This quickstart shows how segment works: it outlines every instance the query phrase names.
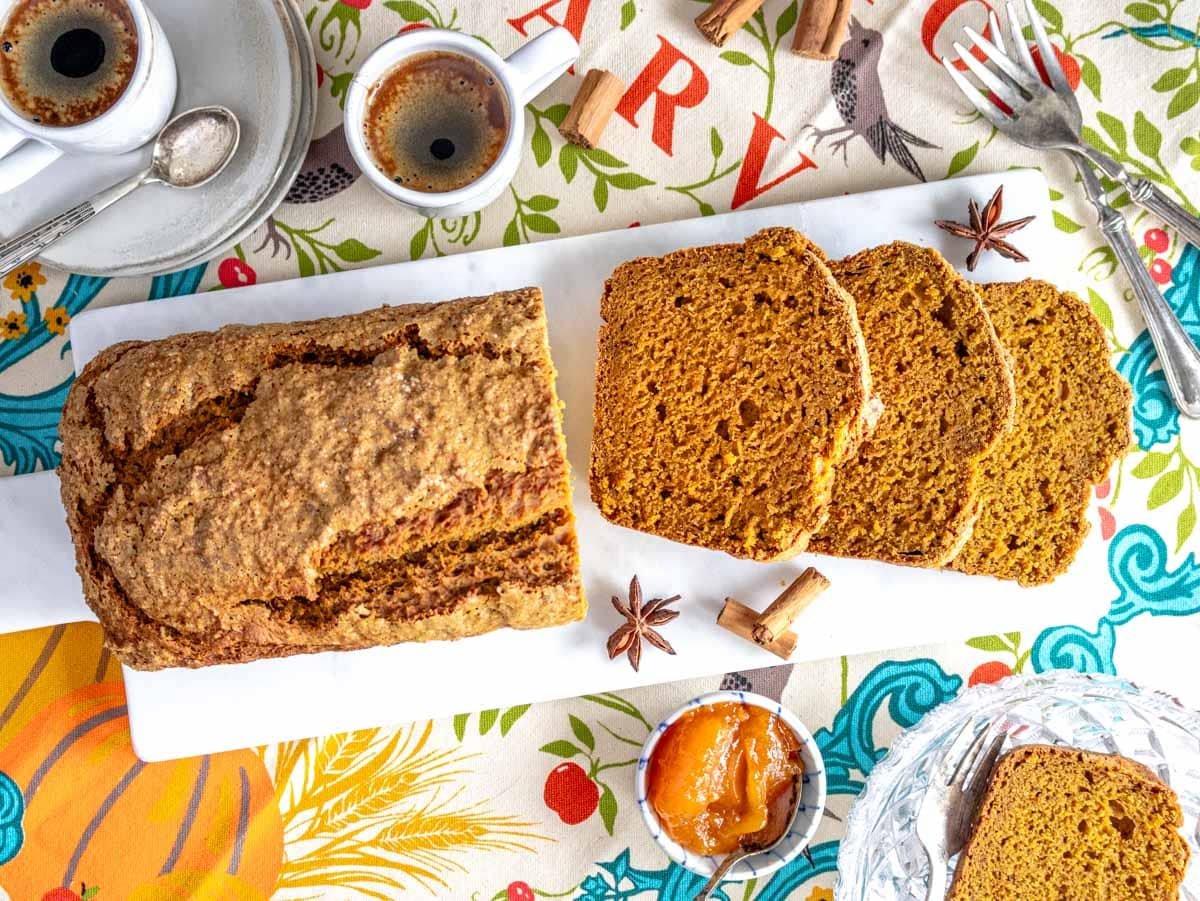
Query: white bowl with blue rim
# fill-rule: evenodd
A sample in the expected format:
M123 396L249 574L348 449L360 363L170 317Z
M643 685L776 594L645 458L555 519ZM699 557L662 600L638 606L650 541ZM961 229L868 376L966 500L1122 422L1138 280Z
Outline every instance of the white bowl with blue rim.
M790 710L768 697L744 691L717 691L692 699L663 720L650 734L641 751L635 776L636 801L651 835L672 861L700 876L711 876L722 857L697 854L682 847L667 834L648 799L648 776L650 761L659 740L669 727L685 713L696 708L726 702L747 704L765 709L779 717L791 730L798 740L803 769L796 815L784 838L772 848L749 857L735 865L725 877L725 881L744 881L768 875L780 869L802 853L816 833L826 806L827 782L823 758L811 733Z

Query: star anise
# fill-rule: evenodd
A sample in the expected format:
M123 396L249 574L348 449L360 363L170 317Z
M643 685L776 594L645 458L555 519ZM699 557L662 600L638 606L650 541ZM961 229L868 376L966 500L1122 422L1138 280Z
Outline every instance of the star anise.
M1007 222L1000 222L1003 186L999 186L980 212L975 200L969 200L968 208L970 223L966 225L949 220L935 220L936 226L956 236L973 240L976 245L966 259L968 271L974 271L981 253L987 250L994 250L1005 258L1019 262L1027 262L1028 258L1023 253L1004 238L1028 225L1036 216L1030 216Z
M613 607L627 620L608 638L607 647L610 660L627 651L630 664L636 672L639 668L643 639L669 654L675 655L675 649L653 628L668 623L679 615L679 610L665 609L680 598L679 594L666 599L656 598L643 605L643 593L636 574L630 583L628 607L617 596L612 597Z

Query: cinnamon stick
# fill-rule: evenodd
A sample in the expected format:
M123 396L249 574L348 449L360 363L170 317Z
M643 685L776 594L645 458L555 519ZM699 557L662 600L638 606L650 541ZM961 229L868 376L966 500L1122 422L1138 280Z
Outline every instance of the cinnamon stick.
M727 598L717 620L718 625L747 640L754 642L753 629L758 619L759 613L732 598ZM787 632L779 638L769 644L759 646L785 660L789 659L799 638L794 632Z
M591 69L586 73L570 109L558 129L566 140L588 149L596 147L609 120L625 91L625 83L611 72L599 69Z
M852 0L804 0L802 9L799 15L792 48L795 53L811 59L832 60L836 58L847 32L847 25L850 19Z
M786 633L799 614L811 604L819 594L829 587L830 581L814 568L808 567L768 607L758 618L752 630L753 640L760 645L770 645L779 637Z
M829 580L811 566L796 578L761 614L733 598L727 598L717 620L718 625L786 660L791 657L799 637L789 629L799 615L814 599L830 585Z
M765 0L713 0L709 7L696 17L695 23L705 38L718 47L722 47L731 35L736 33L762 4Z

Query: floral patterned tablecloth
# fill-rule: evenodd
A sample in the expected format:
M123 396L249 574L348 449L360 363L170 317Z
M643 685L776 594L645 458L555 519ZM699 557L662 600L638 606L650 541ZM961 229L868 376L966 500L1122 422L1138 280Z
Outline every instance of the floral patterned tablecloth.
M972 683L1056 667L1121 673L1200 702L1196 657L1200 628L1197 496L1200 491L1200 429L1174 412L1142 320L1065 162L1017 147L969 114L937 63L964 24L984 26L986 0L861 0L840 69L791 54L796 0L770 0L722 50L704 43L692 25L697 0L303 0L321 66L319 136L287 201L263 228L221 260L151 280L108 280L55 273L31 264L4 279L0 293L0 472L21 473L55 466L58 413L72 378L67 323L85 307L178 295L390 262L1018 166L1040 166L1052 185L1053 216L1076 274L1070 286L1089 301L1107 332L1117 368L1133 384L1137 450L1096 490L1112 582L1104 617L1030 633L966 636L955 643L505 709L162 764L142 764L130 750L120 674L91 624L0 637L0 899L256 899L438 897L465 899L691 899L699 880L666 860L649 839L632 798L632 764L651 725L681 701L723 683L781 697L815 731L828 767L832 804L811 853L766 879L725 889L727 899L831 899L841 819L895 733ZM387 205L360 177L346 150L339 113L353 71L373 46L396 32L433 26L473 32L505 54L552 23L566 25L583 45L581 65L526 108L529 150L509 192L480 214L431 223ZM1195 210L1200 200L1200 1L1036 0L1083 108L1088 139ZM1200 339L1200 251L1127 207L1144 260L1194 337ZM556 130L583 71L596 65L616 72L630 84L599 150L565 147ZM845 126L838 110L850 100L896 126L903 145L877 156L867 135ZM547 678L571 661L545 660ZM649 593L670 592L643 573Z

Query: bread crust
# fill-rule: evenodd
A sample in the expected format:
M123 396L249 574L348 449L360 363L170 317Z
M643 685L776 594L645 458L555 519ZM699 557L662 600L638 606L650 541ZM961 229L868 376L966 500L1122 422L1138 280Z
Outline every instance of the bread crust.
M563 436L540 291L528 289L438 304L386 307L351 316L289 324L245 326L112 346L89 363L69 392L62 423L62 495L87 601L105 628L107 645L124 664L141 669L237 662L272 656L478 634L502 626L533 628L578 620L585 614Z

